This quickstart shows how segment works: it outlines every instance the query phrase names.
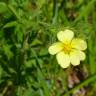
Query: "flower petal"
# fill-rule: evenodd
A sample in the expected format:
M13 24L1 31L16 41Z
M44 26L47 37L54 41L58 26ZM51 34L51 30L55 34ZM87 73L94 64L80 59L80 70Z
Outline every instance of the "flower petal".
M75 48L81 50L85 50L87 48L87 44L84 40L80 39L73 39L71 44L73 48Z
M86 56L84 52L80 51L78 51L79 56L80 60L85 60Z
M70 42L74 36L74 32L70 30L66 29L65 31L61 31L57 33L57 36L58 40L59 40L64 43L67 41L68 42Z
M70 52L70 58L71 64L75 66L80 64L80 58L77 50L72 50L74 51Z
M63 43L59 42L55 42L57 43L52 44L49 48L48 50L51 55L54 55L59 52L63 49Z
M57 60L59 65L63 68L67 68L70 64L70 59L69 55L64 53L64 51L62 51L56 55Z

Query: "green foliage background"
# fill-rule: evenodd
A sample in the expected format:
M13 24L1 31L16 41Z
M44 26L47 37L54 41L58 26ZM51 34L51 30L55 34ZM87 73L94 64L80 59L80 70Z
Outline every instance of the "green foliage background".
M96 0L0 0L0 96L71 96L70 94L79 89L85 86L88 89L86 96L95 96L96 90L95 91L96 85L96 31ZM77 85L70 89L68 88L68 84L67 80L68 74L74 69L71 65L71 68L67 69L63 69L58 65L55 57L54 56L50 56L48 52L48 48L50 44L56 41L56 35L58 31L65 29L66 28L72 29L75 32L76 36L82 38L86 40L88 44L88 47L86 51L86 60L83 62L77 67L74 68L76 69L85 71L86 68L88 76L82 80L81 80L80 84Z

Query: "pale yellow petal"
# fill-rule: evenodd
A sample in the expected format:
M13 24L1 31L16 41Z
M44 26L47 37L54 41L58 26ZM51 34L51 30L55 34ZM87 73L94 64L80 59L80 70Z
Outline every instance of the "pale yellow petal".
M55 42L57 43L52 44L49 48L48 50L51 55L54 55L59 52L63 49L63 43L59 42Z
M66 42L70 42L74 36L74 32L70 30L66 29L65 31L61 31L57 33L57 36L58 40L64 43Z
M71 45L72 47L80 50L85 50L87 48L87 44L84 40L80 39L73 39Z
M79 56L80 60L85 60L86 56L84 52L80 51L78 51Z
M63 68L67 68L70 64L70 59L69 55L64 53L64 51L62 51L56 55L57 60L59 65Z
M71 64L75 66L80 64L80 58L77 50L72 50L74 51L70 52L70 58Z

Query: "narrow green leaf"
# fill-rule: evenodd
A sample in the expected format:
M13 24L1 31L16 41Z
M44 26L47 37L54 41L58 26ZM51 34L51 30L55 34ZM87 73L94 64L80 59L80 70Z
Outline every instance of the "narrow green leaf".
M17 21L13 21L9 22L3 26L3 28L7 28L16 26L18 24Z

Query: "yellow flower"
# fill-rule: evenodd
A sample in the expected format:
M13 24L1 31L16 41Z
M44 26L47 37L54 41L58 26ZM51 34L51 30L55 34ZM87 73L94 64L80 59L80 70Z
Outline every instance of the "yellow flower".
M56 53L56 56L58 63L62 68L66 68L71 64L75 66L80 64L80 61L84 60L86 57L85 53L83 52L87 47L87 43L83 40L78 38L74 38L74 32L70 30L66 29L67 30L58 32L57 37L59 41L51 45L48 50L50 54L55 55Z

